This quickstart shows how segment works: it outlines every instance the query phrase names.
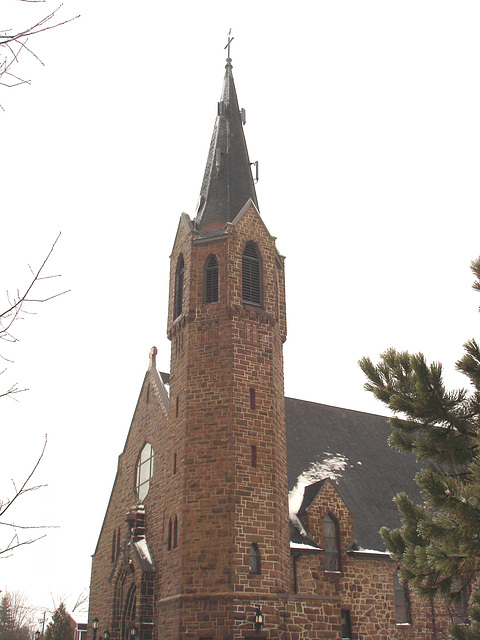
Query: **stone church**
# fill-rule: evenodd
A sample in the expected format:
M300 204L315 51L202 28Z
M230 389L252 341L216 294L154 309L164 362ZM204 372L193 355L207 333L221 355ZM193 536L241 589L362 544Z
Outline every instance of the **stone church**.
M181 214L171 257L167 334L171 344L170 374L158 371L153 348L93 557L89 619L89 639L120 640L249 640L264 638L283 640L322 640L343 638L376 640L435 639L446 618L436 605L418 600L397 577L397 564L388 555L378 531L382 525L393 527L400 525L393 495L404 489L414 501L421 499L413 479L417 469L415 460L391 450L386 441L391 430L385 417L284 397L282 349L286 336L284 259L260 215L244 133L244 111L239 108L229 56L195 218Z

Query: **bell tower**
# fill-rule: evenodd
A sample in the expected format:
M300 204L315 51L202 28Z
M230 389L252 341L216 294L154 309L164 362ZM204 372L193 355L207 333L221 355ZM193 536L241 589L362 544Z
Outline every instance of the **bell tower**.
M282 350L286 335L284 261L260 215L243 128L245 117L238 104L229 56L195 219L182 213L171 256L168 333L171 344L170 396L164 452L168 473L163 496L168 549L162 561L161 585L156 598L159 627L166 638L247 638L258 607L280 622L281 596L288 591L289 561L286 449Z

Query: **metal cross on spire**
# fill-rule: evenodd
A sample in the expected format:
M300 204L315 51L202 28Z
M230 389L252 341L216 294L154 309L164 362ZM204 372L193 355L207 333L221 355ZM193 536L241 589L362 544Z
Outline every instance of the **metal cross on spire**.
M227 38L228 38L227 45L225 45L224 49L227 49L227 53L229 59L230 57L230 45L234 38L235 37L230 37L231 31L231 27L230 29Z

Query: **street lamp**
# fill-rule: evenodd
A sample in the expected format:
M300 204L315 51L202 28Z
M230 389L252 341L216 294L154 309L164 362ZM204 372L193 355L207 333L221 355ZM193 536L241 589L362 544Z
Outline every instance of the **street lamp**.
M107 629L103 633L103 640L110 640L110 634Z
M39 640L40 636L40 632L37 630L34 635L35 640Z
M131 640L135 640L136 636L137 636L138 632L137 628L134 626L133 625L130 629L130 638Z
M98 629L99 623L98 619L96 618L94 618L92 622L93 636L93 640L96 640L96 634Z

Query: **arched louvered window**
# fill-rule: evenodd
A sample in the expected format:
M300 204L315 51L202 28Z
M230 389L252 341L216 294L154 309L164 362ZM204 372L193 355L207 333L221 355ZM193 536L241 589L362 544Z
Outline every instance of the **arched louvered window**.
M215 255L211 254L206 260L204 272L204 302L208 304L218 302L219 294L219 269L218 260Z
M260 306L262 305L262 265L260 255L257 247L254 242L248 241L245 246L242 257L242 301L245 303Z
M260 554L258 546L256 543L253 543L250 548L249 555L249 573L252 574L257 574L257 575L261 573L260 558Z
M341 571L339 536L338 524L332 515L326 515L323 520L323 543L325 558L325 571Z
M182 313L183 303L184 274L184 259L182 253L178 258L175 276L174 303L174 318L176 318Z

